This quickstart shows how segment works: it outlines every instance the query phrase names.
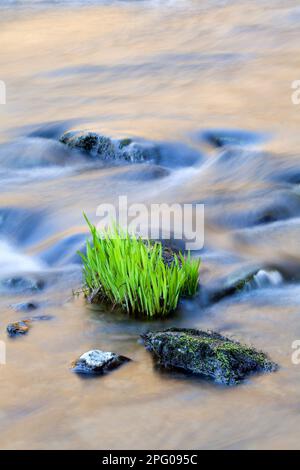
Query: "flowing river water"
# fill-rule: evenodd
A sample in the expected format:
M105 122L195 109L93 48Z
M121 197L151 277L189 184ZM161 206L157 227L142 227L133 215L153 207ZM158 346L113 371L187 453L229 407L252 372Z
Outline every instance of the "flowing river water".
M300 430L300 365L292 364L292 342L300 338L300 132L300 105L292 104L292 81L299 79L300 61L298 41L300 20L299 2L274 0L82 1L6 1L0 5L0 79L6 83L6 104L0 106L0 279L21 278L39 282L40 290L31 293L22 283L2 284L0 295L0 340L6 344L6 365L1 365L0 447L5 449L36 448L126 449L241 448L299 448ZM81 285L81 268L75 253L82 245L86 232L83 210L96 222L96 207L102 203L117 203L118 195L126 195L131 202L200 202L205 204L205 244L201 254L201 292L224 277L253 265L278 271L266 280L216 303L205 302L200 294L194 299L182 301L177 313L164 322L135 321L118 311L87 305L82 296L71 295ZM266 351L281 367L276 373L252 377L240 386L227 388L177 373L162 373L154 368L151 357L139 341L139 335L149 329L169 326L182 326L211 329ZM135 137L162 143L166 157L159 168L152 164L101 165L79 156L57 141L63 132L70 129L90 129L112 137ZM71 361L93 347L129 356L133 361L107 376L85 381L70 370ZM29 315L11 308L12 303L35 301L40 307L33 314L50 315L52 320L36 322L26 336L14 339L7 338L6 325ZM252 132L224 150L206 141L202 132L216 129L241 129ZM230 140L240 138L229 133Z

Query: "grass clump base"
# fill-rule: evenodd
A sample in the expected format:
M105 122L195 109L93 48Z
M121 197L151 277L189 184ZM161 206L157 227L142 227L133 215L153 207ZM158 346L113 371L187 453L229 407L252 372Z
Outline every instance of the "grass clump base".
M92 240L86 243L86 254L80 253L83 261L84 277L87 295L92 302L108 301L114 306L119 306L129 313L150 318L167 316L176 309L180 296L191 296L195 294L198 288L200 259L192 260L189 252L185 258L181 253L174 254L171 263L166 263L163 254L163 248L161 244L143 240L124 231L119 227L115 226L100 233L85 217L90 229Z

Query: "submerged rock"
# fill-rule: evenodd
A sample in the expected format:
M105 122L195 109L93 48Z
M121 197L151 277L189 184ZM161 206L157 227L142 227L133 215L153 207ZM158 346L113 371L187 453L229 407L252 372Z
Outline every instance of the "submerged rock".
M124 356L121 356L111 352L106 352L99 350L92 350L85 353L77 360L72 364L73 369L76 373L83 374L103 374L112 370L120 366L125 363L130 361L130 359Z
M49 315L45 314L43 315L35 315L30 318L30 321L48 321L53 319L54 317L53 315Z
M280 221L299 216L300 212L300 198L294 189L270 191L269 188L257 194L251 193L247 195L247 198L241 198L238 204L234 201L234 197L219 201L216 206L211 216L212 221L219 226L223 226L236 229L250 228L255 226L269 224Z
M11 323L7 326L7 332L10 337L13 337L22 335L27 334L32 325L32 322L41 321L46 321L50 320L55 317L51 315L36 315L29 318L18 321Z
M10 337L13 337L26 334L28 332L31 325L31 321L29 320L23 320L15 322L9 324L7 327L7 332Z
M33 302L19 302L21 303L13 304L11 305L11 309L12 308L16 311L22 311L26 312L30 311L35 310L38 308L38 304L37 304Z
M207 143L216 147L235 146L243 146L252 145L263 142L268 137L262 134L245 130L233 129L210 129L200 133L199 137Z
M143 142L136 142L131 139L112 139L94 132L76 131L65 132L60 139L61 143L65 144L71 148L78 149L98 159L105 161L126 161L135 163L147 161L156 161L159 156L159 151L157 146L151 143Z
M33 279L25 277L10 277L12 278L7 278L0 281L0 285L6 289L13 290L17 292L30 291L38 291L44 288L44 282L41 280Z
M154 356L160 366L170 369L177 369L185 372L204 376L212 379L218 383L228 385L233 385L237 384L241 381L249 374L255 372L269 372L277 370L277 365L268 359L268 357L262 352L257 351L253 348L246 346L213 332L208 332L192 329L171 328L167 330L158 332L150 332L142 336L146 347Z
M250 268L250 269L237 272L227 278L221 285L210 290L209 295L209 299L212 301L218 301L230 295L233 295L242 291L248 291L254 289L280 285L284 281L283 277L279 271L271 269Z

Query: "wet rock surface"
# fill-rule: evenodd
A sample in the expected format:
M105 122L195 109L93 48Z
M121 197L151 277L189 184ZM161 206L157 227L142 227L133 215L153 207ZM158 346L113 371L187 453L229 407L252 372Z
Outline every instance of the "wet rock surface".
M246 346L213 332L208 332L192 329L176 328L172 328L164 331L152 332L142 335L145 346L153 355L159 366L169 369L175 369L209 378L220 384L229 385L235 385L239 383L250 374L256 372L271 372L277 370L277 365L271 361L263 352L257 351L253 347Z
M138 139L125 138L123 139L112 139L108 137L94 132L80 131L70 131L65 133L61 136L60 141L71 149L77 149L82 153L96 160L111 162L120 162L141 163L145 162L169 168L169 167L176 168L191 166L202 160L202 155L194 148L180 142L155 142ZM152 179L166 176L168 174L166 170L154 171L150 169L145 176L146 180L151 175Z
M254 289L280 285L284 280L280 272L274 269L253 267L253 268L244 269L234 273L219 283L219 285L211 288L208 293L209 300L216 302L226 297L240 292Z
M202 140L211 145L216 147L235 146L244 146L257 144L262 142L267 137L257 132L252 132L247 130L233 129L212 129L201 132L199 136Z
M54 318L52 315L42 314L40 315L35 315L22 320L13 322L7 325L7 328L6 328L8 336L13 337L19 336L27 334L32 325L33 322L46 321L52 320Z
M27 334L31 326L31 321L29 320L22 320L16 322L10 323L7 327L7 332L8 336L13 337L19 336Z
M101 375L119 367L123 364L130 361L130 359L112 352L107 352L99 350L92 350L87 352L80 356L72 365L73 371L79 374L88 374L92 375L97 374Z
M133 163L155 161L158 159L159 155L158 147L154 144L145 142L136 142L129 138L123 139L112 139L94 132L76 131L72 131L62 134L64 135L60 138L60 142L67 145L68 147L82 151L90 155L95 158L105 161L125 161Z

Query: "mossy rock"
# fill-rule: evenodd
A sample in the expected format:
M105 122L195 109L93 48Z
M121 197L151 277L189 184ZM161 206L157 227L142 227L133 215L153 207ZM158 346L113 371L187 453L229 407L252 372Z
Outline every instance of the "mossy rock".
M104 161L124 161L134 163L154 161L156 162L160 156L158 147L152 143L142 142L136 142L129 138L117 139L112 139L106 136L94 132L84 131L69 131L61 135L60 142L66 145L72 149L77 149L86 154Z
M132 142L132 139L128 138L124 138L119 141L119 148L122 149L125 147L129 146Z
M98 141L98 137L96 133L92 133L90 132L86 133L79 131L68 131L63 134L60 139L60 142L67 145L72 148L78 148L84 150L88 152L92 150L97 145Z
M177 369L185 372L203 376L214 380L215 382L226 385L235 385L239 383L248 375L255 372L271 372L277 370L277 365L270 360L263 352L257 351L253 348L239 343L214 332L208 332L192 329L176 328L172 328L164 331L152 332L142 335L146 347L153 355L159 365L168 369Z

